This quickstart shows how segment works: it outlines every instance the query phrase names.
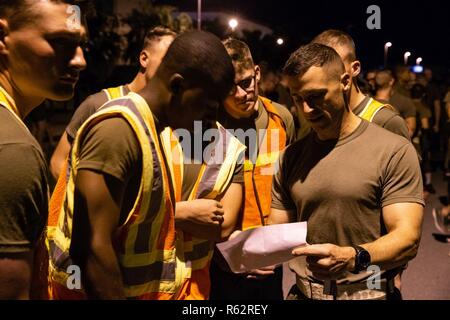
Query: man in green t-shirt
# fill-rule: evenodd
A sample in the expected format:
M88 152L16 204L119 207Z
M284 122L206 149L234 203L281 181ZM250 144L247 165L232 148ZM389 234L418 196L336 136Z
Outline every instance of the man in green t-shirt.
M393 279L404 264L416 255L420 239L424 203L423 199L420 169L415 149L408 140L368 122L353 114L349 105L349 91L351 87L351 79L337 53L330 47L319 44L309 44L297 50L287 61L284 71L288 77L290 90L295 102L313 129L309 135L288 147L280 158L279 169L274 177L272 199L272 208L269 223L274 224L301 221L308 221L307 241L310 245L293 250L293 255L300 256L289 265L297 274L297 284L292 289L290 298L303 299L378 299L391 298L393 293ZM373 287L368 287L367 280L376 269L381 270L379 283Z
M66 1L0 1L0 8L0 299L18 299L39 298L37 289L32 286L36 281L39 270L33 262L46 221L48 209L47 167L42 149L26 127L23 121L26 116L46 99L59 100L67 100L71 98L80 72L86 65L81 47L86 39L86 31L82 24L69 26L67 22L70 17L70 7Z

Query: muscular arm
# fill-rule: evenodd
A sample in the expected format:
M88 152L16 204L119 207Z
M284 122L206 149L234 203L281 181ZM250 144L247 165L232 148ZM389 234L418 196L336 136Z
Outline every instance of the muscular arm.
M88 170L80 170L76 181L75 198L75 207L73 233L71 252L74 262L82 268L83 283L89 297L96 299L125 299L120 268L112 241L120 220L120 210L124 189L124 184L107 175Z
M421 228L423 217L423 206L415 203L398 203L384 207L382 211L384 222L388 233L384 236L371 243L361 245L371 254L372 260L372 264L378 265L385 269L392 269L401 266L416 256L421 236Z
M51 158L50 163L50 167L51 173L55 179L58 179L59 175L60 174L65 161L67 160L68 155L70 151L71 146L68 140L67 132L65 130L63 134L64 135L62 135L56 148Z
M226 240L232 233L235 229L239 216L241 206L243 202L243 185L239 183L232 183L226 192L224 196L221 201L223 205L224 209L224 221L222 225L221 232L221 239Z

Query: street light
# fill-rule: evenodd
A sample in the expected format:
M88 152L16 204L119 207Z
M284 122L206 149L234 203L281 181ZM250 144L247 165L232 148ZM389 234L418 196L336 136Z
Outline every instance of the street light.
M416 60L416 65L420 65L423 60L421 57L418 57Z
M279 46L280 44L280 46L284 44L284 40L282 38L278 38L276 42Z
M387 65L388 50L392 45L392 43L390 42L386 42L384 46L384 67L388 66Z
M229 20L229 25L233 32L234 32L239 23L238 22L235 18L233 18Z
M202 0L198 0L197 3L197 26L198 30L201 30L201 18L202 4Z
M407 65L408 63L408 59L411 55L411 52L407 51L406 53L405 51L404 58L404 64Z

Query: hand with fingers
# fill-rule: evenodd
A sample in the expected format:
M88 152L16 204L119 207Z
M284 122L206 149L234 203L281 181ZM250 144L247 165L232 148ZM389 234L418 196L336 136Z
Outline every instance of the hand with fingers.
M250 271L247 275L247 279L252 279L259 280L267 278L269 276L274 274L275 273L274 271L277 266L275 264L274 266L270 266L258 269L254 269Z
M188 219L194 223L203 224L222 224L224 219L224 211L223 207L221 203L215 200L205 199L196 199L185 203L189 206L189 212Z
M352 271L354 268L355 260L354 262L356 252L353 247L342 247L332 244L315 244L294 249L292 253L295 256L305 256L308 269L312 272L314 277L321 280L336 280L340 275L346 271Z

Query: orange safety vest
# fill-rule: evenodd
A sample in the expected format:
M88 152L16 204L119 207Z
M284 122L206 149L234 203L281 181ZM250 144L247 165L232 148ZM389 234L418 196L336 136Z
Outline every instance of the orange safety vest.
M231 182L239 155L245 150L245 146L229 132L217 122L218 134L219 139L214 142L215 144L208 159L204 159L197 180L189 197L188 201L201 198L208 199L216 199L224 193ZM181 300L203 300L208 299L210 291L210 285L209 268L214 249L214 242L205 239L201 239L181 230L177 230L178 236L183 239L184 253L184 259L190 272L182 289L178 298ZM172 165L170 166L172 178L174 183L176 202L181 201L182 196L183 174L183 152L178 139L169 127L162 134L162 140L168 160ZM215 156L216 161L208 161L214 159Z
M169 174L166 168L153 117L145 100L137 94L131 93L125 98L117 99L106 104L96 113L87 120L78 131L72 150L68 169L69 175L64 200L59 215L56 227L48 226L47 243L50 259L49 268L50 292L52 299L84 299L85 295L83 289L69 289L68 282L70 275L67 269L73 264L69 253L71 244L74 201L74 193L80 144L85 134L98 122L110 117L123 117L133 129L140 144L142 152L142 173L139 191L136 201L125 222L119 229L114 239L119 264L121 268L126 298L137 299L176 299L187 276L186 264L177 256L183 253L183 246L177 247L178 240L175 232L174 213L174 202L170 190Z
M270 212L271 204L271 198L272 180L274 172L273 166L279 158L279 154L286 146L286 142L287 138L285 125L279 113L268 98L258 97L262 102L263 106L268 113L269 119L265 135L260 143L258 155L255 164L249 159L245 160L244 170L245 188L245 200L242 219L242 230L246 230L252 228L265 225Z

